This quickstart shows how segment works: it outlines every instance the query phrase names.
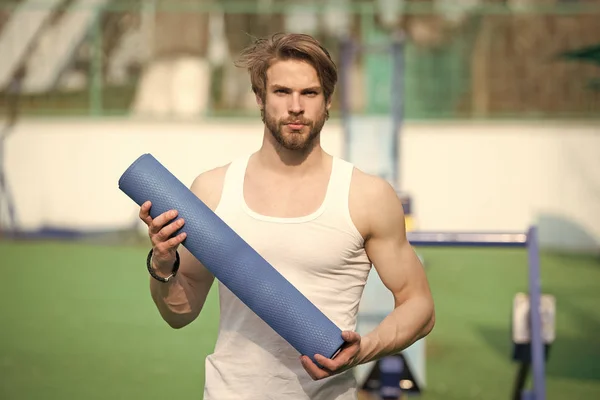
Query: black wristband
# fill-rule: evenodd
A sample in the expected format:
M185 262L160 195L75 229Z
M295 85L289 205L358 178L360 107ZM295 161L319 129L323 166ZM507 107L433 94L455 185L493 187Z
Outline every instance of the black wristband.
M169 282L172 278L176 276L180 263L180 257L178 252L176 250L176 259L172 270L171 275L166 278L161 277L156 274L152 266L152 261L151 263L153 252L151 248L148 254L146 264L147 262L147 268L151 276L155 279L159 281L164 283Z

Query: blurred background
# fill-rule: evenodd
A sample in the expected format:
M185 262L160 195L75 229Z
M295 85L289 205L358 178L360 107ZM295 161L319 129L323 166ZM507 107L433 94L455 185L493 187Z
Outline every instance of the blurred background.
M556 299L555 337L547 359L544 383L548 399L600 399L600 52L600 0L239 0L0 0L0 270L6 280L0 291L0 399L65 399L202 398L205 356L212 351L218 327L218 301L215 287L199 319L183 330L172 330L162 321L150 298L145 260L149 244L137 207L117 186L118 178L140 154L151 153L188 186L198 174L260 147L263 129L247 72L233 67L234 58L255 38L281 31L310 33L329 49L340 73L330 118L323 131L322 144L325 149L391 181L404 201L410 231L477 232L525 232L534 225L538 230L541 249L541 291ZM528 292L530 264L524 248L416 246L427 270L437 306L437 328L407 357L418 390L405 392L426 399L513 399L519 365L513 358L513 301L517 293ZM375 276L364 293L367 308L386 296ZM393 306L389 298L379 313Z

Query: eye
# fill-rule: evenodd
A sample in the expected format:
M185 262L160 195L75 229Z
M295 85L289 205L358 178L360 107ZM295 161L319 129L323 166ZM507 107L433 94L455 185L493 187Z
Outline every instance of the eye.
M317 95L317 92L315 91L308 91L306 92L305 93L305 94L312 97Z

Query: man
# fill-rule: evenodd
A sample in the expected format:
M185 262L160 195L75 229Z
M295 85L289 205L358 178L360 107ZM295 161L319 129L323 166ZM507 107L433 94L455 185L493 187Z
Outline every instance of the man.
M215 351L206 360L205 399L310 399L335 400L356 399L357 390L352 367L399 352L430 332L434 324L434 305L424 270L406 237L402 205L392 187L380 178L365 174L347 162L326 153L320 146L320 132L327 118L338 73L326 50L309 35L277 35L257 41L243 52L238 65L248 69L265 128L262 146L252 154L201 174L192 183L191 190L296 287L342 330L346 346L333 360L314 355L323 368L319 368L305 355L300 355L219 282L220 324ZM186 234L170 237L186 222L170 223L177 214L176 209L151 219L149 202L141 206L140 218L147 223L152 244L151 270L157 279L151 279L151 294L163 318L174 328L181 328L194 321L201 311L214 278L181 244ZM395 309L374 331L363 337L354 332L357 312L363 288L372 264L395 298ZM161 279L172 275L177 250L181 253L178 273L166 282Z

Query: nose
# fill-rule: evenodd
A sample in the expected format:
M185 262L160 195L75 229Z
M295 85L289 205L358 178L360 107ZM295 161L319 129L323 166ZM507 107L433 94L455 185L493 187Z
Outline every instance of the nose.
M290 114L301 114L304 110L300 94L295 92L289 97L289 101L288 110Z

